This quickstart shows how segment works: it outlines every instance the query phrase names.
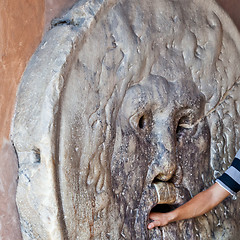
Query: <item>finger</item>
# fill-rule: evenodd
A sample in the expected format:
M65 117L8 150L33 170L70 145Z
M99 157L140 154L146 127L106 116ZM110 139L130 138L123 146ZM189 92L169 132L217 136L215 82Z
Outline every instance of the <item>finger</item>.
M152 222L148 224L148 228L149 230L153 228L154 228L154 226L153 222Z
M162 226L160 221L154 221L148 224L148 229L151 229L158 226Z

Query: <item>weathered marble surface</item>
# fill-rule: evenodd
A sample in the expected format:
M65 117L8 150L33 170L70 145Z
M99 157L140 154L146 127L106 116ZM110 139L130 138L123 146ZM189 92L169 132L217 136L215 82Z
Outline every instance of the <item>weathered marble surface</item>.
M24 239L207 239L237 239L240 203L229 198L208 214L193 220L183 221L149 231L147 230L148 214L160 200L167 205L160 205L160 211L166 211L181 204L211 184L229 165L239 145L239 128L240 101L239 94L240 68L239 34L231 21L213 1L195 0L176 1L172 0L148 0L110 1L79 1L67 15L55 21L28 65L19 88L15 115L12 127L12 137L19 159L19 183L17 191L17 199ZM158 196L153 183L161 182L161 191Z

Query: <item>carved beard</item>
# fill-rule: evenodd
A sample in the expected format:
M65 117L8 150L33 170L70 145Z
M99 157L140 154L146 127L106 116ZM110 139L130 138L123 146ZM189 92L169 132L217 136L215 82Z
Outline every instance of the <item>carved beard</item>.
M120 207L120 217L123 221L120 235L124 239L190 239L218 239L222 237L224 233L224 229L220 225L224 224L223 222L234 229L238 225L232 220L225 220L218 226L212 225L213 219L225 219L220 215L229 215L226 210L221 210L221 206L211 212L197 218L175 222L164 227L148 230L147 225L149 221L148 217L151 210L157 203L157 198L156 191L150 179L149 175L153 174L152 165L155 163L150 160L157 153L153 143L151 141L155 139L152 133L142 141L140 137L133 134L132 130L123 131L119 128L117 131L117 139L121 139L122 142L116 142L115 145L111 168L112 172L112 181L116 204ZM184 203L199 192L207 188L213 174L209 165L210 145L210 134L208 125L205 119L193 128L181 130L177 128L176 159L178 168L173 176L169 181L173 181L179 193L175 204L170 204L158 205L158 210L163 212L172 210ZM233 231L229 230L228 235L235 239L236 230Z

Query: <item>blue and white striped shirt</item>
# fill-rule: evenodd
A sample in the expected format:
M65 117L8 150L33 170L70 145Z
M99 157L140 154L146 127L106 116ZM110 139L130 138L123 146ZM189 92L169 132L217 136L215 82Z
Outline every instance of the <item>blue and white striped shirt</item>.
M239 150L236 155L231 165L226 171L226 172L221 175L216 181L219 184L226 190L231 194L234 195L240 190L240 150Z

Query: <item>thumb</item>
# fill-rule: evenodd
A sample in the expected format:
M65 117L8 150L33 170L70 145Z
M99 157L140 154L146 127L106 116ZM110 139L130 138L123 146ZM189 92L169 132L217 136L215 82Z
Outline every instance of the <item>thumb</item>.
M160 222L161 221L154 221L148 224L148 229L152 229L153 228L161 225Z

